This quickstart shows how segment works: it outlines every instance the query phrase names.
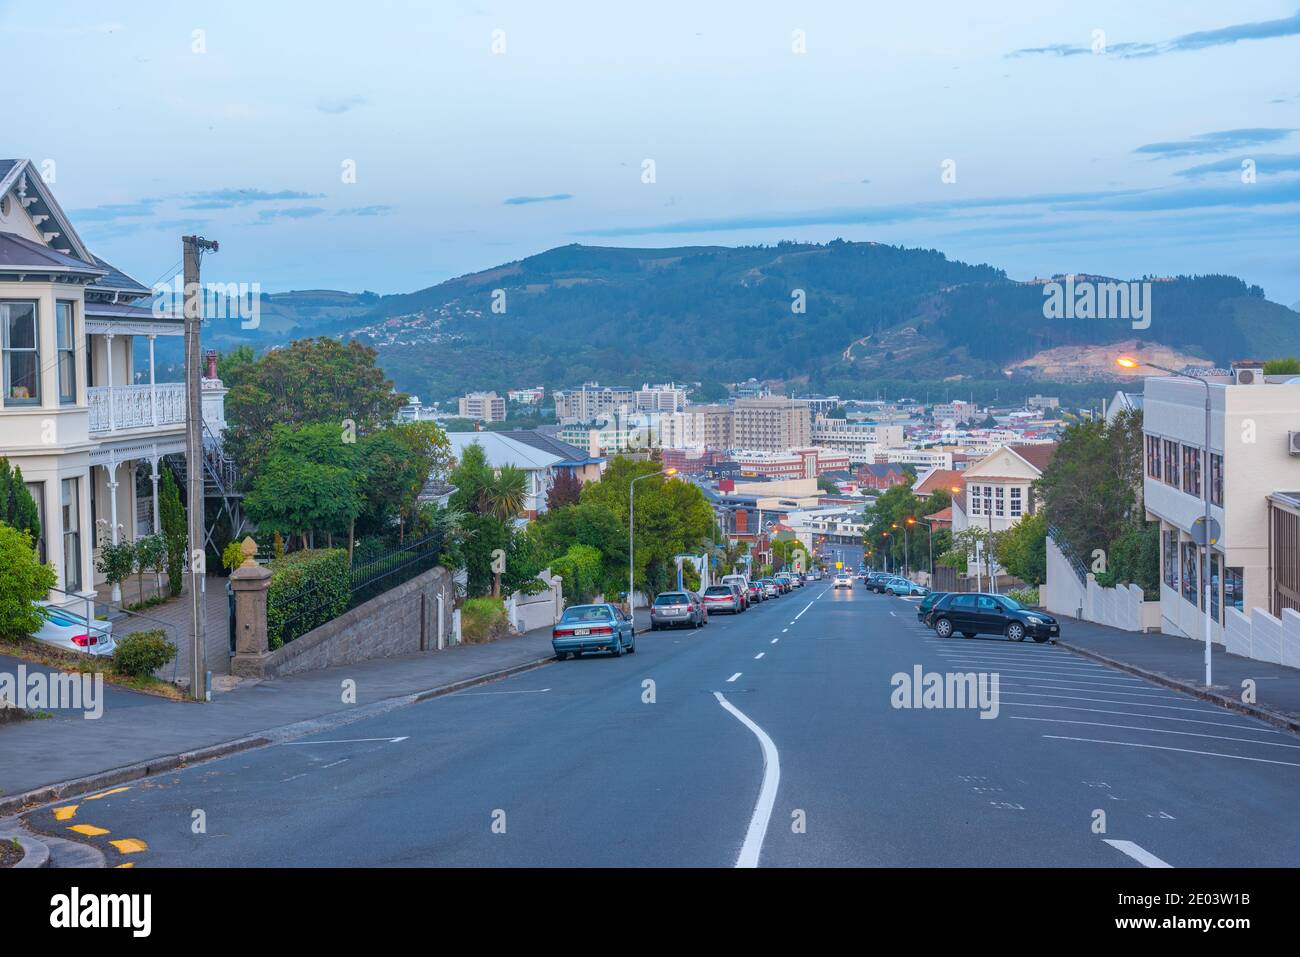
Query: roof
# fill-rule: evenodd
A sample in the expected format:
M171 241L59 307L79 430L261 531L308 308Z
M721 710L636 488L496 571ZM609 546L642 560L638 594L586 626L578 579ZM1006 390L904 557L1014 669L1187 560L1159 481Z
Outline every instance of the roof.
M951 491L954 486L964 487L964 477L962 471L934 468L923 475L913 487L914 492L919 496L927 496L938 490Z
M52 248L9 232L0 232L0 268L13 269L53 270L71 272L94 276L103 273L102 269L72 256L61 253Z
M108 271L107 275L89 285L90 289L104 289L128 291L146 295L150 293L150 289L99 257L94 255L95 264Z
M1041 473L1048 467L1058 447L1058 442L1027 445L1013 445L1009 448Z
M953 510L950 505L934 513L924 516L925 519L932 522L952 522L953 518Z
M558 456L567 465L599 463L603 458L590 456L585 450L561 440L557 437L532 430L503 430L495 433L547 453Z
M84 309L85 315L89 318L105 318L160 323L170 327L183 327L183 320L180 316L164 315L156 315L151 307L122 301L117 303L86 300Z
M525 443L499 433L489 432L448 432L447 436L455 458L460 459L468 446L478 444L483 447L488 464L495 469L511 464L524 470L536 470L553 467L564 461L560 456L543 451Z
M897 463L874 463L864 465L859 467L858 472L871 474L880 477L887 477L892 474L902 474L903 470Z

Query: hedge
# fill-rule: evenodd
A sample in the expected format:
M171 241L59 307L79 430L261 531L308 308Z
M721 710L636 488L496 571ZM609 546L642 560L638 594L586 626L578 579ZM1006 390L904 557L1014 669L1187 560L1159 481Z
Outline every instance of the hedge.
M173 660L178 651L166 637L163 631L159 629L131 633L118 640L112 659L114 669L117 673L132 677L146 677Z
M330 549L309 549L293 552L271 561L267 566L272 573L267 602L267 623L269 646L273 650L347 611L351 596L351 573L346 549Z

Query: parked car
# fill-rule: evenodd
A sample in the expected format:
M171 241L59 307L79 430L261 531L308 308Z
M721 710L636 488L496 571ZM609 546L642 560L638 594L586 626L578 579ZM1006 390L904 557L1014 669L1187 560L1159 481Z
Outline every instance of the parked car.
M624 650L635 654L635 638L633 620L611 603L570 606L565 610L560 620L553 628L552 644L557 658L564 661L571 653L578 658L586 651L607 651L616 657L622 655Z
M746 589L748 598L751 604L761 602L766 600L766 595L765 590L762 585L758 580L752 580L747 582Z
M779 597L782 593L780 587L774 579L770 578L765 578L760 580L762 582L765 598L774 598Z
M842 571L836 574L833 584L833 589L838 589L843 587L852 590L854 586L854 579L848 572Z
M651 607L651 630L658 630L662 628L682 626L700 628L707 622L703 605L692 592L684 591L662 592L657 595Z
M929 590L923 586L904 578L899 577L891 580L885 585L885 592L898 596L922 596Z
M782 594L789 593L793 588L792 582L789 575L782 573L773 577Z
M1028 609L1006 596L981 593L951 593L940 599L929 613L929 622L939 637L948 639L955 631L968 638L980 634L1003 634L1011 641L1022 641L1027 635L1037 642L1046 642L1059 635L1059 623L1054 617L1034 609Z
M744 610L744 599L738 586L721 584L710 586L703 592L702 599L703 603L710 613L715 613L725 611L734 614L738 614Z
M885 584L893 577L891 574L883 572L870 572L865 581L867 589L879 593L884 593Z
M924 596L918 605L917 614L917 618L919 622L925 623L930 612L936 603L948 593L944 592L931 592Z
M41 602L38 609L44 621L41 627L32 637L38 640L66 650L83 652L95 656L111 656L116 649L111 622L97 620L88 625L86 617L67 610Z
M728 585L735 585L740 589L745 600L746 609L752 600L752 591L749 578L743 574L729 574L723 576L720 580L721 584Z

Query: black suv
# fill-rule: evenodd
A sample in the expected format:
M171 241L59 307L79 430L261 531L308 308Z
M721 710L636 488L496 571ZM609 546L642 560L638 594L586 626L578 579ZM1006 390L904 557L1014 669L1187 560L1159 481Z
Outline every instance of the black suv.
M956 632L968 638L981 634L1003 634L1011 641L1021 641L1028 636L1041 643L1059 636L1059 623L1054 617L1034 609L1028 609L1006 596L981 593L950 593L938 600L927 616L927 622L940 638L948 638Z
M864 583L868 590L883 593L885 589L885 585L890 579L894 577L891 573L881 572L869 572L866 577Z

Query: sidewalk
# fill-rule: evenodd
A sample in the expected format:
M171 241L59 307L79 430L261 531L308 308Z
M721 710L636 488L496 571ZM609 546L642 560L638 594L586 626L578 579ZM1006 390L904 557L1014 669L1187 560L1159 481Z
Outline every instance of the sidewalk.
M522 670L553 658L550 626L493 642L368 661L261 682L247 682L204 703L171 701L104 684L103 717L90 721L77 714L54 712L54 717L7 724L0 728L0 817L12 812L5 800L28 791L153 761L155 772L177 764L178 755L194 761L214 755L191 752L270 734L288 725L319 719L347 721L347 711L359 716L413 703L427 694L513 670ZM26 664L28 672L50 670L0 655L0 671L14 673L19 664ZM356 682L356 703L342 702L342 684L346 678ZM636 611L637 633L649 627L648 611ZM133 768L122 780L141 777L146 770ZM81 791L107 785L90 781ZM242 741L240 748L266 743Z
M1257 715L1275 723L1290 721L1300 731L1300 670L1228 654L1220 644L1212 645L1212 672L1213 686L1207 695L1204 685L1204 644L1190 639L1174 636L1128 632L1057 614L1062 626L1058 646L1112 663L1167 685L1189 691L1218 704ZM1249 679L1255 682L1255 711L1242 702L1243 682Z

